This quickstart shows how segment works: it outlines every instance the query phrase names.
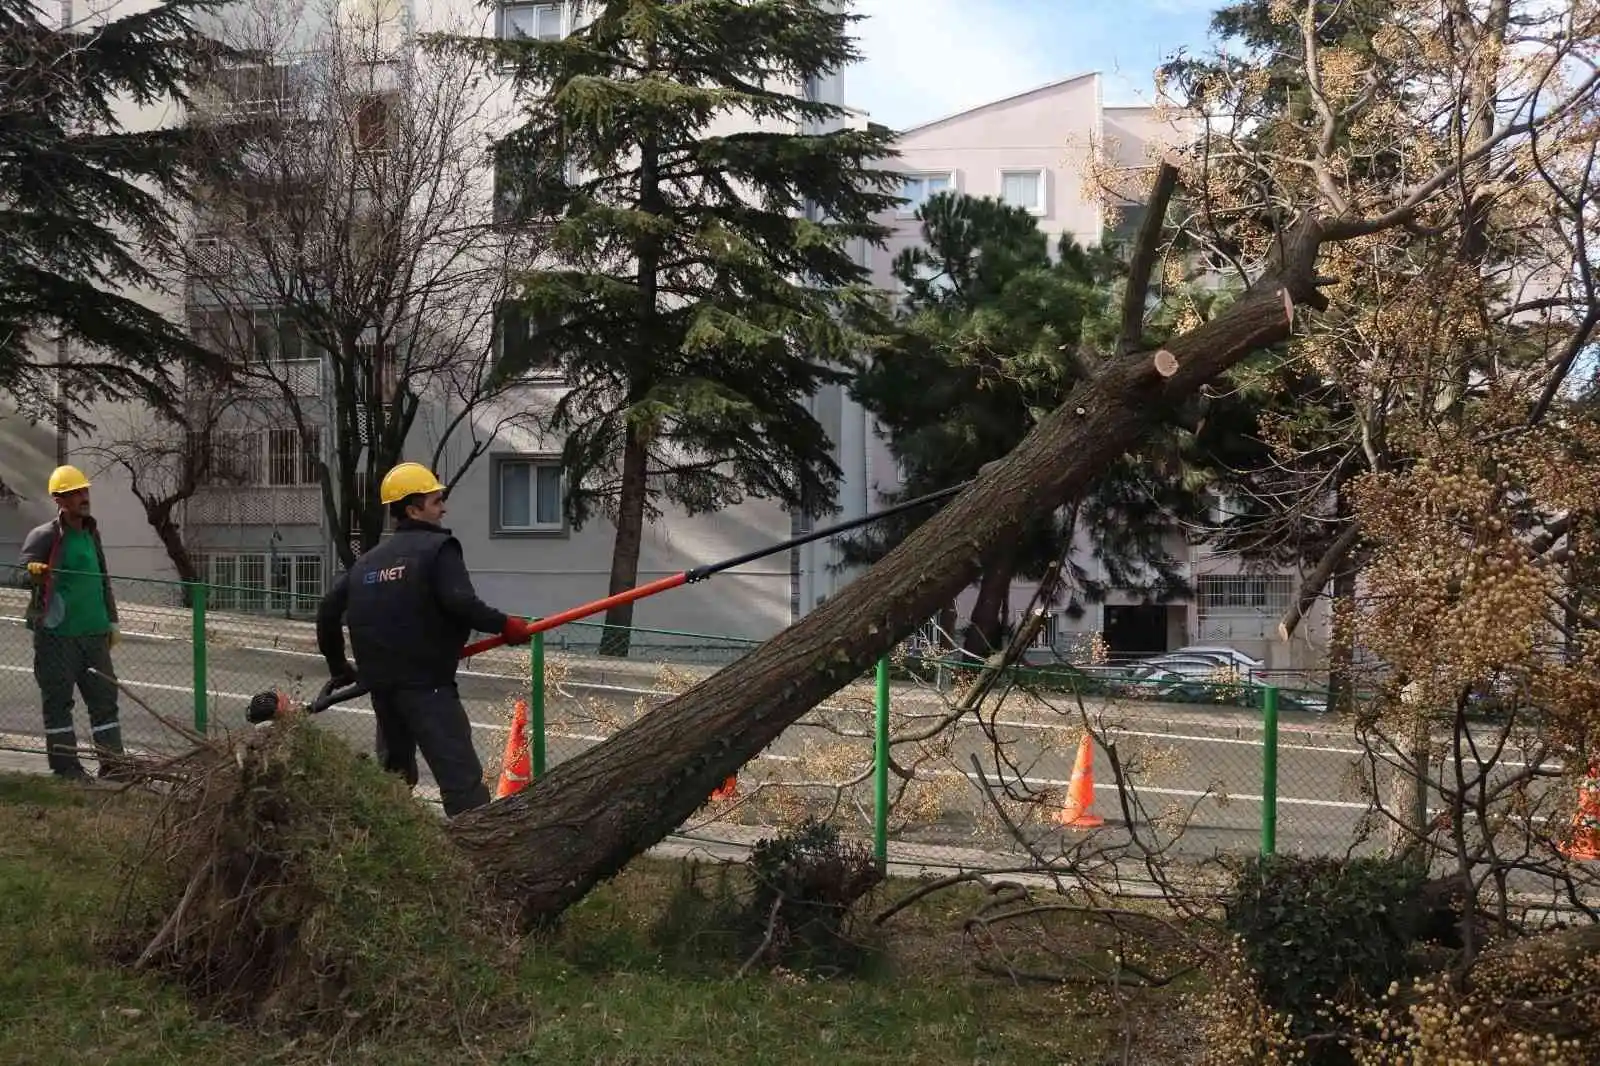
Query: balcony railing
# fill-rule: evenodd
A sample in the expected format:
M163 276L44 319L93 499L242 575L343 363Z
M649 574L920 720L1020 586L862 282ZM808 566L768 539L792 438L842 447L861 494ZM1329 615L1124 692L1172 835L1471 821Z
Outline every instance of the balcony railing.
M284 526L299 525L320 526L323 518L320 487L308 486L224 486L203 489L187 502L186 521L191 525L218 526Z

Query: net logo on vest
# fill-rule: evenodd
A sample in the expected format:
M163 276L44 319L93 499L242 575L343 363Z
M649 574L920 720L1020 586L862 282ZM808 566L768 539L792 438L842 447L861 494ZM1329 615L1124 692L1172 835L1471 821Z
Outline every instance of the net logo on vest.
M401 564L396 566L385 569L370 571L364 576L364 583L368 585L398 580L402 580L408 564Z

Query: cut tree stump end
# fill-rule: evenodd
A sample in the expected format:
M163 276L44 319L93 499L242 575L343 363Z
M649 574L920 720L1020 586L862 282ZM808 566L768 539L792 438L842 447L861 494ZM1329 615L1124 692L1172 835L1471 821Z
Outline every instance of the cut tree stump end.
M1164 378L1169 378L1175 375L1179 366L1177 359L1171 352L1163 348L1155 353L1153 361L1157 373Z

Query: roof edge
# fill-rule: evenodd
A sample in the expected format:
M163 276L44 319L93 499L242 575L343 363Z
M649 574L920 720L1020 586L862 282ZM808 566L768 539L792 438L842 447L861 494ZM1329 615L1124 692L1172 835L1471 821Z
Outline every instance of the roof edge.
M1097 70L1073 75L1046 83L1000 98L983 103L896 131L898 138L927 130L945 123L1002 105L1012 103L1027 97L1088 79L1096 79L1101 77L1101 72Z

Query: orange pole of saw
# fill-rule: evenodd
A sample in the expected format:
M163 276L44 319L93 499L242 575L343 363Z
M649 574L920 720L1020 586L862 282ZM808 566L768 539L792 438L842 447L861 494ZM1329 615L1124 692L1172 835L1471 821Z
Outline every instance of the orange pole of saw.
M533 633L545 632L566 624L685 584L689 577L689 571L684 571L601 599L566 610L530 623L529 630ZM496 635L463 647L459 658L464 659L505 644L505 636Z
M966 481L835 525L817 528L807 533L710 564L706 564L542 618L530 624L531 633L541 633L580 619L686 584L695 583L749 562L765 558L802 545L826 538L952 497L973 483ZM337 692L324 693L307 705L309 713L318 713L336 704L364 695L368 689L359 683ZM458 658L464 659L506 644L504 636L496 635L463 647ZM275 697L271 692L258 695L263 707L270 707ZM266 720L250 717L251 721Z

